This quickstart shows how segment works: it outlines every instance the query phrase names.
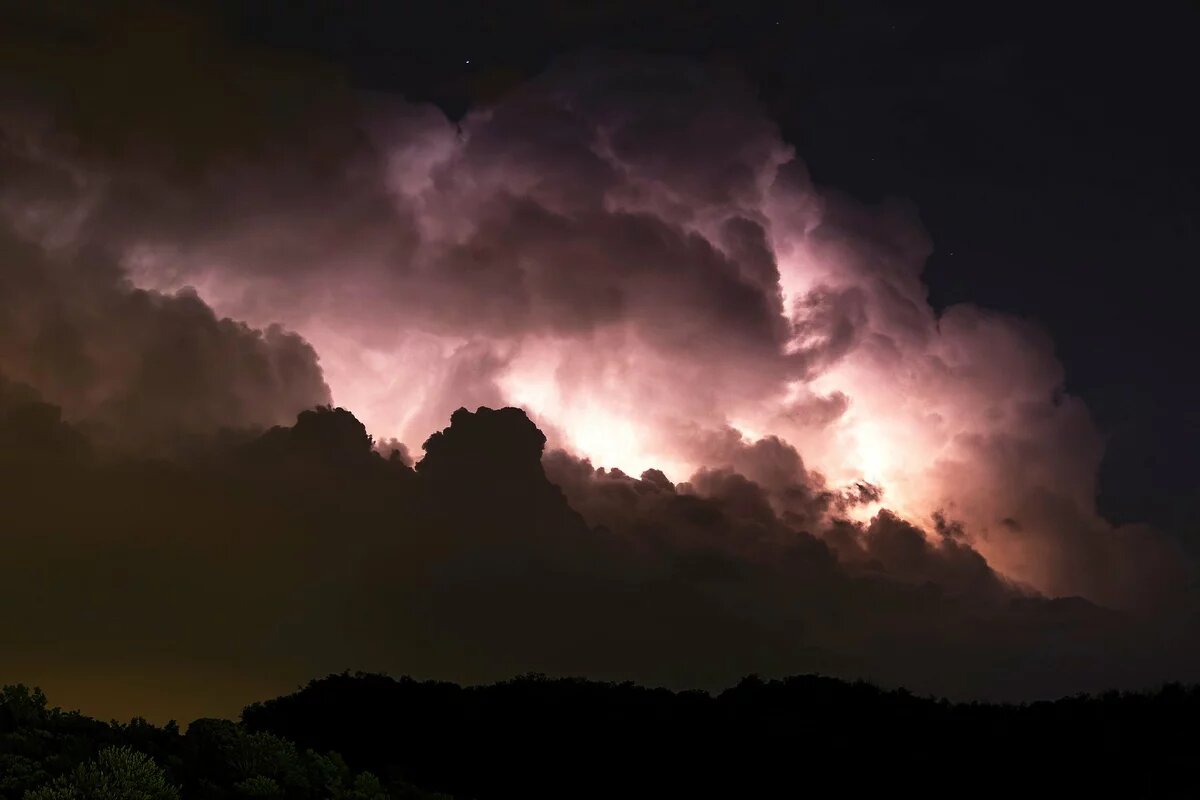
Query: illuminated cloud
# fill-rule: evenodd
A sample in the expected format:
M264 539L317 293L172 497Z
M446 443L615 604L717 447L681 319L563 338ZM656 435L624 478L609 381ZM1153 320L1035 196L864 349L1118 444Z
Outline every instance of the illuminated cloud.
M232 163L207 174L198 188L130 185L120 173L79 228L112 244L137 285L170 292L190 285L219 312L261 327L280 321L313 343L336 401L356 410L376 436L400 438L412 449L458 406L523 406L547 430L554 445L633 474L655 467L680 482L700 468L738 467L695 442L738 430L746 445L770 436L798 451L796 482L818 474L823 491L843 494L862 482L883 490L875 501L826 510L865 521L884 507L925 528L939 509L964 525L966 540L1008 578L1051 594L1079 594L1118 605L1147 603L1144 566L1173 560L1171 548L1152 532L1117 534L1095 514L1093 498L1102 442L1081 402L1063 393L1063 373L1048 339L1031 322L962 304L935 314L919 276L930 246L913 211L899 203L870 208L814 186L746 88L687 64L657 59L579 57L454 124L434 109L391 101L362 105L343 120L314 119L319 138L346 144L337 159L309 163L302 145L284 144L275 156ZM150 203L150 190L177 195L175 214L111 228L121 203ZM341 125L360 131L359 138L324 131ZM1020 535L1000 521L1018 519Z

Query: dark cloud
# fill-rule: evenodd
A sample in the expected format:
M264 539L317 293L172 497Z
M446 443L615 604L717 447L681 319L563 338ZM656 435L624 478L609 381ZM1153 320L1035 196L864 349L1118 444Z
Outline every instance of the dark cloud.
M66 460L81 460L90 454L90 444L85 436L63 421L61 408L45 402L31 386L10 381L0 375L0 444L15 462L27 461L35 462Z
M601 469L559 451L542 456L544 437L520 410L455 411L450 426L430 438L416 469L378 454L361 423L341 409L317 409L254 439L235 439L170 463L91 457L52 409L21 390L8 388L2 420L41 419L15 428L23 445L4 449L6 506L4 596L26 610L4 619L3 639L26 654L12 668L34 670L73 701L98 709L104 702L75 693L98 664L119 697L128 697L133 674L147 668L173 687L210 685L195 703L164 702L159 713L229 711L254 687L285 686L309 674L350 666L479 681L529 669L714 687L747 673L825 672L905 683L918 690L1000 697L1025 697L1177 675L1177 659L1144 665L1136 650L1158 635L1085 602L1048 601L1004 582L969 545L946 537L937 542L892 515L880 514L868 525L845 522L822 538L790 525L774 510L768 489L732 469L704 471L680 487L651 471L640 479Z
M62 409L70 421L99 429L100 438L135 446L162 447L194 434L209 434L221 428L263 427L293 418L298 410L329 399L314 352L302 339L274 325L263 332L218 316L193 293L163 294L131 288L115 265L96 253L47 253L0 230L0 293L6 299L0 307L0 373L31 386Z

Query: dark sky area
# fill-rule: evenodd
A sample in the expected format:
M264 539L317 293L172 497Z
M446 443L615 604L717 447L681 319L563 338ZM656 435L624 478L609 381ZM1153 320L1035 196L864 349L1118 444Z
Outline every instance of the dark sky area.
M381 2L0 3L0 506L1 682L43 683L57 701L101 715L191 718L222 713L320 674L354 668L473 683L532 671L712 690L748 674L823 673L962 698L1021 699L1200 678L1200 416L1194 407L1200 127L1194 108L1200 9L1189 3L1151 3L1128 9L1021 3Z

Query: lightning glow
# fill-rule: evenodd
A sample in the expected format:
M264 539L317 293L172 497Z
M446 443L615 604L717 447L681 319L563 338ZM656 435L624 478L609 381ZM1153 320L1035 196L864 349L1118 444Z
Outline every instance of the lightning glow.
M1006 576L1051 592L1098 592L1075 562L1121 560L1093 503L1102 441L1081 403L1062 393L1063 373L1049 341L1032 323L965 305L934 311L920 276L931 245L912 209L898 204L867 206L814 187L794 153L744 87L717 83L687 69L658 89L659 62L613 67L582 62L544 77L453 123L433 107L399 104L362 118L363 137L329 173L308 175L305 156L234 167L203 185L185 223L132 225L112 235L130 281L168 294L188 286L219 313L261 328L279 323L311 342L335 402L352 410L378 439L400 439L414 455L457 407L512 405L524 408L547 435L549 445L636 476L653 467L680 484L703 468L751 472L781 513L801 495L826 505L804 517L812 527L846 516L863 523L884 508L928 530L935 513L959 523L972 545ZM105 205L90 195L86 205L63 203L69 231L87 230L89 209ZM198 227L182 242L178 230Z

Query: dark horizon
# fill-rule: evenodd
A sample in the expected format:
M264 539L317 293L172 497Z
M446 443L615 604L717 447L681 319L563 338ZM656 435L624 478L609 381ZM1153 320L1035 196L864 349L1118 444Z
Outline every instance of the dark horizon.
M716 797L832 786L849 792L919 790L924 797L959 797L972 784L975 795L1002 797L1029 791L1131 796L1180 796L1194 787L1194 735L1184 734L1200 700L1200 688L1169 685L1153 693L1107 693L1025 705L955 704L811 675L769 681L751 675L716 695L649 689L642 686L528 675L486 686L469 687L368 674L340 674L312 680L290 694L248 705L239 722L200 718L187 726L108 723L60 712L40 692L17 685L0 689L0 765L0 797L40 800L102 788L102 797L225 798L252 796L347 800L388 797L421 800L578 797ZM68 761L83 759L78 767L44 783Z

